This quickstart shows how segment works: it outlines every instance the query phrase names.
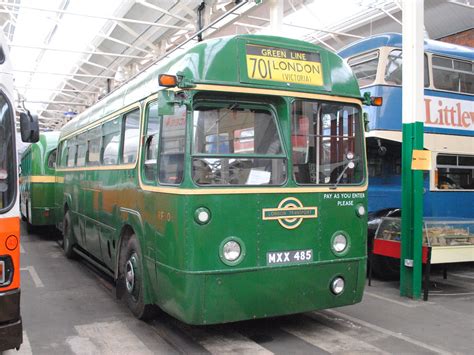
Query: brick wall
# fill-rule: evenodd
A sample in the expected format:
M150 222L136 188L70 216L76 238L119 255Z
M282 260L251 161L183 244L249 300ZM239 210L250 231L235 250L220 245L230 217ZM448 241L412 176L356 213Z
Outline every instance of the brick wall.
M474 28L471 28L471 29L464 31L448 36L438 39L441 41L460 45L472 47L474 48Z

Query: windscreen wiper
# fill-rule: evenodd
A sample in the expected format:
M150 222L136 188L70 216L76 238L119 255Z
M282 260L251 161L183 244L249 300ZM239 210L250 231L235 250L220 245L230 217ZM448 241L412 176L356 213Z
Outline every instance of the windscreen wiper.
M349 159L343 170L338 176L334 185L329 188L332 189L336 189L340 181L344 175L347 169L353 169L355 166L355 161L359 160L359 158L355 158L357 159Z

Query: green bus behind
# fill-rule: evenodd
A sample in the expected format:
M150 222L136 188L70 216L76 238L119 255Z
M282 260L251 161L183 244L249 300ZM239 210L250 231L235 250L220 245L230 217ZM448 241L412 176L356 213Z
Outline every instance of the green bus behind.
M361 300L365 282L367 177L361 99L357 82L350 69L336 54L306 42L271 36L243 35L209 40L199 43L162 65L154 65L79 115L62 128L58 150L58 202L63 213L63 243L66 256L81 255L112 276L117 281L117 294L124 296L131 311L139 318L149 317L154 304L188 324L213 324L303 312L353 304Z
M59 132L42 132L39 141L28 146L22 154L21 159L20 194L20 210L22 217L27 223L28 228L36 226L45 226L58 224L58 216L56 212L55 185L55 169L58 139L59 139ZM62 220L62 212L59 219Z

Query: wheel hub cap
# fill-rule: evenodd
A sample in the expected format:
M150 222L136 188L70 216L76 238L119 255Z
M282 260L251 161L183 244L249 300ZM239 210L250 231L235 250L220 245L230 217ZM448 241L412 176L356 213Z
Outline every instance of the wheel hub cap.
M131 293L133 292L135 284L135 273L134 262L133 257L127 261L126 266L125 278L126 282L126 287L128 292Z

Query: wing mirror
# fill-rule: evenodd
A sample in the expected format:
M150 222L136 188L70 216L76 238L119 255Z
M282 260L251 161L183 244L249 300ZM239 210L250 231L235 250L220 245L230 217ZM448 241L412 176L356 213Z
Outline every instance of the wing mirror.
M37 115L31 115L29 111L25 112L20 112L20 130L22 141L29 143L34 143L38 142L39 138L39 123Z

